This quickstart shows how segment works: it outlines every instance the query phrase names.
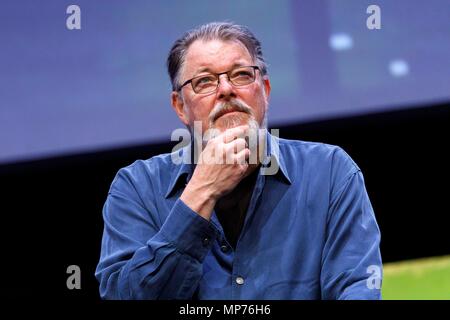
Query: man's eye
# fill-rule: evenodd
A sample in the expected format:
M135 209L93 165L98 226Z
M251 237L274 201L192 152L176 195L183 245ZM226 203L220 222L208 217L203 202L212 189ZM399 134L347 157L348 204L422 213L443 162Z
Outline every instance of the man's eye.
M214 81L215 80L211 77L203 77L197 80L197 84L201 84L200 85L204 84L208 84Z
M232 75L233 78L246 77L250 77L252 76L250 72L243 70L245 71L238 71Z

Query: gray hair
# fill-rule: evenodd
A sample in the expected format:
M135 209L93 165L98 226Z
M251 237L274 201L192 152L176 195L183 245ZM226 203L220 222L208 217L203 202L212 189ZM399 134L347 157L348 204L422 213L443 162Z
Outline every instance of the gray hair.
M259 68L263 76L267 74L267 65L263 56L260 42L247 27L229 22L212 22L197 27L185 33L182 37L175 41L169 53L167 60L167 67L171 82L173 91L178 91L181 84L179 78L181 69L185 61L186 52L191 44L197 40L206 40L204 41L214 40L231 41L236 40L240 42L244 45Z

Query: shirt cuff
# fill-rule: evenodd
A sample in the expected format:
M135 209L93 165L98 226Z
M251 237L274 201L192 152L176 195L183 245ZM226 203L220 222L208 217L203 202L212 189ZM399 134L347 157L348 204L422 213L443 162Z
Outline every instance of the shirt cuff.
M172 209L164 223L160 231L166 240L175 245L178 251L185 253L195 258L200 261L204 259L208 252L211 248L219 232L215 226L210 222L202 217L186 205L182 200L178 199Z

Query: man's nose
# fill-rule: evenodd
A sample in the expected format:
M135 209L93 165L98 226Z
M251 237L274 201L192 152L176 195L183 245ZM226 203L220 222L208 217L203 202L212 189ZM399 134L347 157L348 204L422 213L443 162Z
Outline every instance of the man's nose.
M222 74L221 76L220 74L218 81L219 81L218 86L217 93L218 99L222 99L230 97L236 97L235 87L233 86L229 80L227 75L226 74Z

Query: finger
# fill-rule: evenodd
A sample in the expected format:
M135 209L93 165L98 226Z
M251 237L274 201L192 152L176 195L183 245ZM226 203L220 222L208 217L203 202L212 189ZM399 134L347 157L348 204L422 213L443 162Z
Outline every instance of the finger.
M234 164L234 155L246 148L246 143L245 139L241 138L237 138L239 139L233 140L232 142L222 145L224 146L225 160L227 164Z
M246 148L234 155L234 163L241 165L248 165L248 161L251 153L250 149Z
M234 152L232 153L237 153L246 148L247 147L247 143L245 139L243 138L238 138L227 144L226 145L227 147L230 146Z
M228 143L236 139L236 138L243 137L246 133L248 131L249 127L248 125L244 125L240 126L228 129L223 133L223 141L226 143Z

